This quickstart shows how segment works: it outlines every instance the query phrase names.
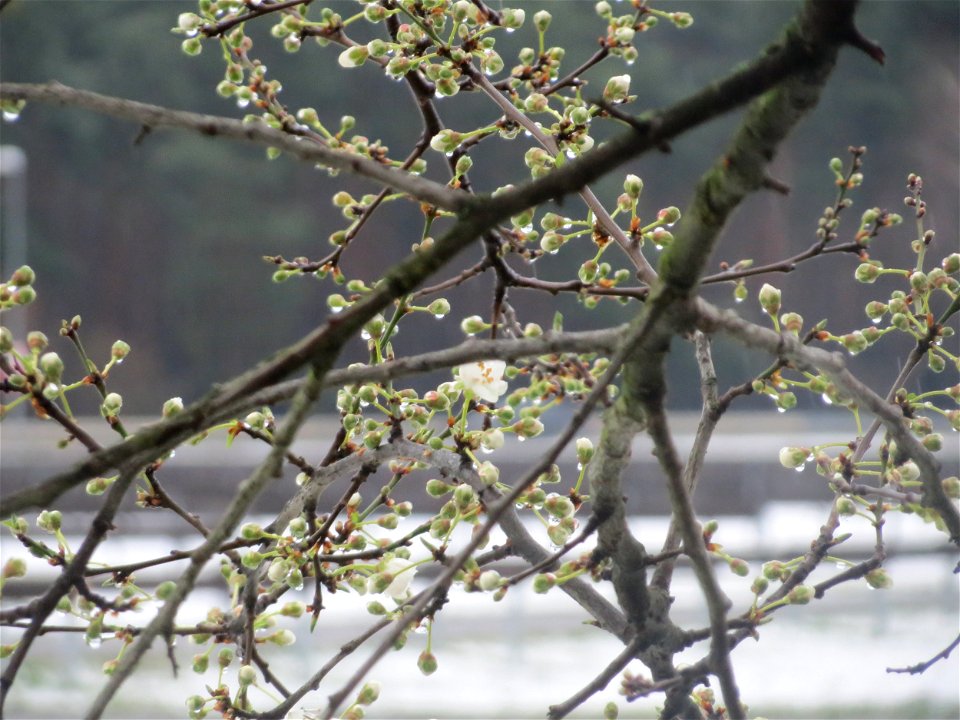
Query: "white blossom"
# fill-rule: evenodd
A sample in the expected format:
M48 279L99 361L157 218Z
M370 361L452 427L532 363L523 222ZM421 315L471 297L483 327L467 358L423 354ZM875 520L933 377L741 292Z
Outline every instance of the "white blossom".
M505 362L496 360L486 360L459 366L458 373L461 382L465 390L469 390L477 397L494 404L508 389L508 383L502 379L505 368Z

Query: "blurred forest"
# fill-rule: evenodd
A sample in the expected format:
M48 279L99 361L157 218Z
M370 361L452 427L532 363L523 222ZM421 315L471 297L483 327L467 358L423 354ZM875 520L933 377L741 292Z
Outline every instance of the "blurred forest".
M1 142L22 147L28 159L27 192L28 260L38 274L38 301L28 308L28 326L55 337L61 321L80 313L87 351L104 362L114 339L122 338L134 347L129 362L112 374L111 388L124 393L126 411L156 413L164 399L178 394L188 401L313 328L325 317L333 282L299 278L275 285L263 255L320 257L329 251L327 236L347 224L329 198L340 188L362 195L374 186L349 178L336 178L285 157L268 163L262 150L168 131L153 132L135 144L140 128L78 110L28 106L16 124L3 124ZM887 51L885 68L847 48L818 108L789 140L775 163L775 177L792 187L787 197L770 192L748 200L728 229L713 265L748 257L762 264L793 254L813 243L817 220L836 195L827 162L851 145L867 145L864 186L854 192L855 205L841 227L841 240L850 239L862 211L875 205L903 213L904 180L910 171L924 176L929 228L938 230L936 258L956 247L958 220L958 50L960 3L948 1L863 2L859 27ZM239 117L247 112L213 92L223 73L223 61L210 45L199 58L186 57L171 30L180 12L196 10L192 1L13 0L0 15L0 74L6 82L58 81L81 88L182 109ZM664 2L654 6L691 12L696 21L688 31L663 26L638 38L639 60L629 69L613 58L591 71L595 98L609 75L631 73L635 113L671 103L757 53L795 11L794 2ZM334 128L341 114L357 116L356 133L380 139L401 157L420 135L418 116L403 83L390 83L372 66L343 72L337 64L338 48L305 43L299 54L286 54L262 22L253 48L285 86L281 98L292 109L313 105ZM865 327L863 306L895 285L859 286L852 281L856 258L829 256L772 281L783 289L784 309L801 312L810 324L829 314L835 333ZM695 181L720 153L737 118L733 115L686 135L666 154L652 155L623 170L644 178L643 215L651 218L664 205L684 206ZM546 5L555 14L547 42L565 47L568 70L594 51L604 23L594 15L592 2L511 3L528 9L528 26L496 41L508 69L520 47L536 43L529 13ZM369 281L419 239L419 223L407 207L383 209L351 248L344 271ZM521 145L491 141L476 154L472 180L480 192L525 178ZM499 113L483 98L461 96L438 103L448 128L466 129L480 117L495 120ZM462 339L455 323L436 324L425 318L396 340L408 352ZM625 315L617 302L603 302L591 313L564 297L558 301L571 329L610 324ZM913 262L909 246L914 224L908 221L882 236L871 252L888 266ZM484 279L449 297L457 316L489 313L491 281ZM881 348L854 361L867 379L885 390L897 372ZM716 350L722 385L741 381L753 370L731 347ZM690 408L700 400L696 382L675 382L671 404ZM555 307L513 296L531 320L549 326ZM740 310L751 320L761 318L755 294L764 279L750 280L751 297ZM678 346L672 373L693 373L692 353ZM594 190L611 204L621 189L614 178ZM711 289L708 298L732 305L732 286ZM431 176L445 179L443 163L431 152ZM548 257L536 265L542 278L556 275ZM346 16L355 12L353 4L326 2ZM4 232L4 276L9 273L9 239Z

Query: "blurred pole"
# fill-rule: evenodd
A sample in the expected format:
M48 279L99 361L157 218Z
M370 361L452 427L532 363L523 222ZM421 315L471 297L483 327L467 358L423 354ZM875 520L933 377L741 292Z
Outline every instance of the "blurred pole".
M27 262L26 193L26 182L27 160L26 155L20 147L9 145L0 145L0 281L6 281L15 270ZM14 338L22 342L25 340L26 324L25 308L14 312L4 313L3 324L12 331Z

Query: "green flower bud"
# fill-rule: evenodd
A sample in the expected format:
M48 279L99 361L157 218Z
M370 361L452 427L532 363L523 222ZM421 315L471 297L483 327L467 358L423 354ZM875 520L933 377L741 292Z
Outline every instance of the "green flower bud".
M296 636L290 629L282 629L265 638L271 643L278 646L285 647L294 644L296 641Z
M616 720L619 716L619 711L618 707L616 703L611 701L607 703L604 707L603 712L603 720Z
M39 364L41 370L48 381L54 383L60 383L64 368L64 364L58 354L53 352L48 352L40 357Z
M193 37L185 40L181 43L181 48L184 53L190 56L195 56L200 54L202 50L201 40L197 37Z
M611 103L625 102L629 98L630 79L630 75L625 74L612 77L606 83L603 93L603 99Z
M581 266L578 272L579 279L585 284L590 285L597 279L599 266L595 260L591 259L584 262Z
M944 358L940 354L932 352L927 352L927 360L928 366L933 372L938 373L943 372L946 366Z
M790 410L797 406L797 399L795 394L791 392L783 392L778 395L776 402L778 409L783 410Z
M174 397L165 402L162 409L162 416L165 418L171 417L177 414L183 410L184 406L182 398L178 397Z
M93 496L97 496L101 495L109 488L113 481L102 477L98 477L88 481L85 487L86 493Z
M879 301L871 301L866 305L865 310L866 314L870 319L875 321L880 319L887 311L889 306Z
M855 277L858 282L870 284L874 282L880 274L880 268L875 263L867 262L859 265L855 272Z
M762 567L762 573L765 578L776 581L783 579L789 574L789 571L783 563L779 561L772 561L765 563Z
M739 558L731 558L729 565L731 571L737 576L744 577L748 575L750 571L748 563L744 560Z
M928 450L932 452L937 452L942 449L943 436L938 433L932 433L923 437L922 442L923 446Z
M693 16L686 12L674 12L670 13L670 21L679 29L684 29L690 27L693 23Z
M49 343L47 336L43 333L39 331L30 331L27 336L27 345L31 353L39 353L46 349Z
M483 461L477 469L477 473L483 483L488 486L493 485L499 480L499 469L490 462L488 461Z
M942 486L947 496L953 499L960 498L960 479L956 476L950 476L952 477L944 478L941 482Z
M769 584L767 578L762 575L755 578L751 586L751 592L755 595L761 595L767 591Z
M802 316L794 312L783 313L780 319L783 329L798 336L803 326L803 320Z
M674 206L672 206L662 209L658 212L657 219L668 225L673 225L680 219L681 215L680 209Z
M240 532L240 536L245 540L257 540L263 537L264 533L263 529L259 524L250 522L252 523L247 523L242 526Z
M564 236L554 231L548 231L541 237L540 246L544 252L552 254L557 252L562 247L566 240L565 240Z
M759 293L759 300L762 310L772 317L777 315L781 306L781 294L780 290L770 285L765 283L762 287Z
M941 267L945 273L952 274L960 271L960 253L954 253L944 258L941 263Z
M462 134L445 128L435 135L431 140L430 145L433 150L443 153L450 153L457 149L464 139Z
M37 525L40 529L50 533L53 533L61 529L62 519L62 515L60 511L53 511L43 510L38 516L37 521Z
M813 599L815 593L812 587L805 585L799 585L795 587L788 593L787 598L790 604L802 605L807 604Z
M544 10L542 10L535 13L533 17L533 21L536 28L540 33L545 32L548 28L552 19L551 14Z
M18 288L13 298L14 303L19 306L25 306L33 302L36 298L36 293L31 286L25 286Z
M15 271L10 278L10 285L17 287L23 287L31 285L35 282L35 274L31 267L27 265L23 265Z
M129 344L121 340L116 340L112 346L111 353L112 358L118 361L122 361L130 352L131 348Z
M838 514L842 516L851 516L857 513L857 507L854 501L847 497L839 497L835 504Z
M548 592L556 583L556 577L551 573L546 573L544 574L539 574L535 576L532 584L533 586L534 592L541 594Z
M122 407L123 403L121 395L117 393L108 393L104 399L101 407L103 414L107 417L112 417L118 415Z
M176 582L169 580L163 582L158 585L154 592L154 594L157 600L165 601L172 596L176 589Z
M746 286L742 281L738 281L734 288L734 300L737 302L743 302L747 298L748 294L748 290Z
M863 333L859 330L847 334L841 337L841 341L844 346L851 355L855 355L866 349L870 345Z
M576 440L576 449L578 461L581 465L587 465L591 460L595 452L593 444L589 438L581 437Z
M875 568L867 573L865 576L867 582L873 589L885 589L890 588L893 584L892 579L883 568Z
M241 666L238 672L238 682L241 687L246 687L252 684L256 683L258 677L256 669L251 665L247 664Z
M829 166L832 172L839 174L843 172L843 164L840 158L835 157L830 160Z
M14 340L13 335L9 328L5 327L0 327L0 353L8 353L12 351L14 346Z
M2 570L2 578L5 579L16 578L25 576L27 571L27 566L25 561L21 558L14 557L6 561Z
M461 330L467 335L474 335L490 327L481 317L477 315L466 317L461 323Z
M418 658L417 665L419 669L424 675L428 676L432 674L437 670L438 664L435 656L430 651L422 651Z
M432 497L441 497L452 489L452 486L438 479L429 479L426 484L426 493Z
M357 696L356 702L361 705L369 705L376 701L380 695L380 683L373 681L368 681L363 686Z
M575 508L570 498L554 493L548 495L543 504L544 509L552 515L556 517L561 518L572 516L575 512Z
M192 666L193 671L198 674L202 674L207 671L209 664L209 656L205 653L193 655Z
M514 9L504 8L502 11L502 19L503 27L508 30L515 30L520 28L523 24L525 20L525 11L522 9Z
M432 302L427 309L433 315L438 318L442 318L450 312L451 308L450 303L445 299L441 298Z
M362 45L350 47L341 52L337 59L341 67L348 68L358 67L364 63L370 53L367 47Z

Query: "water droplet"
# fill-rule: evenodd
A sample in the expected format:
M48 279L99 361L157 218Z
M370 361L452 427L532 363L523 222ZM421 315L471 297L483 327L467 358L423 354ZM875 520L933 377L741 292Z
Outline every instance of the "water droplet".
M832 405L833 403L829 396L825 393L821 395L821 398L824 404L828 405Z
M334 314L338 314L342 312L344 308L342 307L344 306L339 306L331 308L331 312Z
M778 413L785 413L786 411L786 409L782 407L778 407L777 410Z
M102 639L100 635L94 636L87 636L85 639L88 646L95 649L100 647L102 643Z
M521 435L517 437L518 441L519 442L525 442L526 438L524 436Z
M4 111L3 116L4 121L11 123L15 122L20 118L20 113L16 112Z
M371 337L370 333L366 330L362 330L361 335L362 339L366 340L370 340L372 338Z
M494 450L490 448L481 445L480 451L484 454L490 454L494 452Z
M422 635L426 634L427 630L424 624L420 623L414 628L413 633L418 635Z
M242 109L247 107L249 104L249 100L243 98L239 98L237 101L237 106Z
M796 473L801 473L803 472L805 468L805 464L801 464L795 468Z
M734 299L736 303L741 303L743 302L745 298L739 297L735 297Z
M437 314L433 317L437 320L441 320L447 316L444 314Z
M635 62L635 60L629 60L624 63L628 66L632 66Z
M871 322L876 325L880 323L882 318L879 317L871 319Z
M570 159L574 159L577 155L573 150L569 149L565 151L565 155Z

